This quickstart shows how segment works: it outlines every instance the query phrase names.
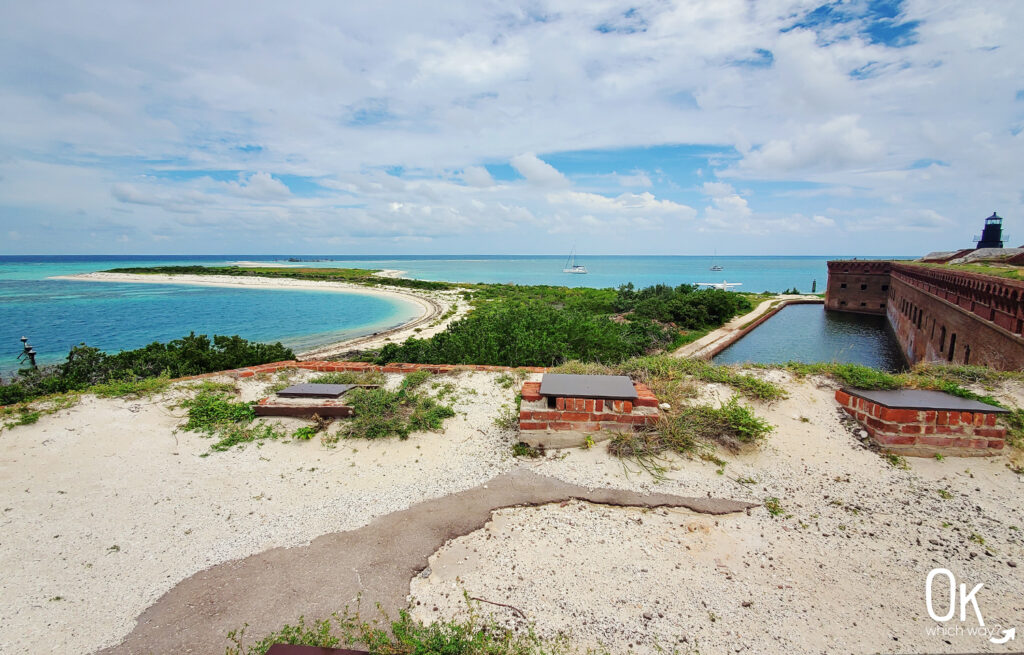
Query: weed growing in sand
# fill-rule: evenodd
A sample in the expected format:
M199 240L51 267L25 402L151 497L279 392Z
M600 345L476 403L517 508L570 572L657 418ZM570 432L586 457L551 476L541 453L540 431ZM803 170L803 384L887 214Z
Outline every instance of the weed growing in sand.
M471 607L469 617L462 620L440 620L428 625L412 618L407 611L401 611L397 620L365 621L356 613L351 613L347 610L333 615L333 620L319 620L307 625L301 617L295 626L287 625L277 632L249 645L244 644L244 629L230 632L227 637L231 643L224 655L264 655L273 643L327 647L361 647L378 654L396 655L568 655L582 651L573 648L565 637L546 639L537 636L531 627L522 632L509 630L491 619L484 619Z
M882 457L888 464L894 468L902 470L909 470L910 466L905 457L892 453L881 453Z
M776 517L783 515L785 511L779 498L775 497L767 497L764 501L764 506L771 516Z
M518 442L512 446L512 452L513 456L518 457L536 458L543 457L545 452L543 447L535 447L523 442Z
M519 411L512 405L505 404L501 408L498 414L494 419L494 424L500 429L510 431L517 431L519 427Z
M170 379L166 374L158 377L137 379L114 380L90 387L88 391L100 397L106 398L121 397L129 397L138 398L150 396L165 391L170 385Z
M263 422L254 423L255 413L250 403L235 402L222 393L202 391L193 398L184 400L178 405L188 409L188 420L181 428L185 430L199 432L217 439L211 446L212 451L222 452L243 444L281 438L287 435L277 426Z
M701 405L685 408L672 416L662 416L658 423L649 429L618 434L609 443L608 452L619 457L632 459L649 473L659 478L664 475L661 456L667 451L689 456L696 456L715 464L723 470L726 462L715 455L714 445L717 444L735 452L744 444L754 443L766 437L774 428L764 420L756 416L750 408L739 404L738 399L734 398L720 407Z
M1007 427L1006 443L1012 447L1020 449L1024 449L1024 409L1016 408L1007 413L1002 415L1002 419Z
M295 430L292 435L292 438L298 440L310 440L318 433L317 429L313 426L304 426Z
M436 399L414 393L413 389L427 379L409 374L397 392L379 388L373 389L359 388L348 393L346 399L353 408L353 417L343 423L342 435L351 438L379 439L394 435L405 440L413 431L440 431L445 419L456 416L451 406L440 404Z
M310 379L310 383L327 384L381 385L386 382L385 374L374 371L360 372L348 371L324 373Z
M20 426L29 425L37 423L42 414L38 411L22 411L11 425L16 426Z
M947 500L953 498L953 494L945 489L938 489L937 492L940 497Z

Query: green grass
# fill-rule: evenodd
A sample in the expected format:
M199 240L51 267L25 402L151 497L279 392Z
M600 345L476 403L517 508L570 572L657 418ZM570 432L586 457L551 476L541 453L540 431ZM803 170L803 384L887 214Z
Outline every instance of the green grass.
M775 497L767 497L764 501L764 506L771 516L776 517L783 515L785 511L779 498Z
M961 397L1003 407L1003 403L990 395L980 394L966 388L961 384L989 384L1006 380L1024 380L1022 372L1003 372L972 366L918 365L909 372L894 374L857 364L845 363L814 363L788 362L782 366L797 375L803 376L816 374L830 376L846 386L862 389L883 390L910 388L941 391ZM775 365L762 365L761 368L773 368Z
M1024 270L1020 267L994 265L983 263L955 264L930 263L916 262L899 262L902 264L908 264L930 268L961 271L975 273L997 277L1019 280L1024 279Z
M136 398L147 397L165 391L170 385L170 379L165 374L157 377L137 379L117 380L92 386L87 391L103 398L122 397L129 397Z
M244 630L229 632L228 637L230 643L224 655L264 655L273 643L334 648L364 648L377 655L567 655L584 652L573 647L565 637L546 639L537 636L531 627L524 631L510 631L492 620L480 618L474 610L465 620L443 620L427 625L412 618L407 611L401 611L397 620L366 621L347 611L333 615L332 619L318 620L308 624L301 617L295 625L287 625L278 631L250 644L246 644Z
M386 377L383 373L374 371L364 372L342 371L344 372L335 372L323 373L314 377L309 380L310 383L329 384L377 385L383 385L386 381Z

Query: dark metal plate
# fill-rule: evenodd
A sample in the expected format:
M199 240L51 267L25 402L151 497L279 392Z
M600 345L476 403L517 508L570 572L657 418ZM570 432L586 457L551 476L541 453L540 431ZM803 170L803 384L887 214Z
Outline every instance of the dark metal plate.
M543 374L540 390L541 396L548 396L631 400L638 395L630 378L626 376L596 375Z
M367 651L360 651L348 649L341 649L295 645L279 644L273 644L267 652L267 655L370 655Z
M291 386L277 392L277 396L286 397L329 398L337 398L356 386L351 384L327 384L305 383Z
M933 410L999 413L1004 413L1008 410L981 402L960 397L937 391L907 389L901 390L865 390L844 388L845 392L853 396L857 396L886 407L897 409Z

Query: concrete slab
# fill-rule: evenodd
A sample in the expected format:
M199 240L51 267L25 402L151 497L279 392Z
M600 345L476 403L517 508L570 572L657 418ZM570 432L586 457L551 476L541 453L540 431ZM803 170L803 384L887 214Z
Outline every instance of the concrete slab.
M428 558L449 540L482 528L496 509L513 506L538 505L575 499L609 505L649 507L684 507L697 512L721 516L758 506L754 503L706 497L683 497L661 493L647 494L608 488L589 489L519 468L472 489L419 503L405 510L379 517L360 529L321 536L304 547L276 548L242 559L213 566L177 584L138 618L135 629L118 645L99 652L110 654L173 653L178 654L224 652L227 632L249 624L245 632L255 640L304 615L307 624L348 607L355 609L358 600L366 616L379 617L378 609L395 618L406 606L410 580L428 565Z

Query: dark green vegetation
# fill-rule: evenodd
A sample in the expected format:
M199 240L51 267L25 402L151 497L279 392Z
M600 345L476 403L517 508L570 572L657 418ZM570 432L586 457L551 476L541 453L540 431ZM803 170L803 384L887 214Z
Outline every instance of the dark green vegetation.
M197 335L193 333L183 338L166 343L155 342L139 349L110 354L82 344L72 348L65 363L35 370L24 369L10 382L0 385L0 406L22 402L49 395L94 389L97 393L105 396L139 394L156 391L167 384L152 379L181 377L295 358L294 353L279 343L267 344L250 342L237 336Z
M615 289L600 289L488 284L457 284L377 277L374 270L334 268L254 268L187 266L112 269L116 273L218 275L338 281L374 286L390 286L424 290L460 289L474 307L469 315L449 326L446 331L427 339L411 338L404 343L386 345L374 359L380 363L394 362L526 366L550 366L574 359L616 363L635 356L677 347L698 338L738 314L753 308L747 295L712 289L699 289L690 285L670 286L658 285L638 290L631 284Z
M398 619L379 622L368 622L347 611L333 616L333 620L317 620L308 626L301 617L295 626L287 625L277 632L249 645L244 644L244 630L229 633L228 638L231 643L224 655L264 655L274 643L341 648L364 648L376 655L566 655L575 652L564 638L549 640L541 639L530 630L524 634L511 632L492 621L482 619L473 611L467 620L438 621L428 626L411 618L406 611L400 612Z
M454 288L458 286L450 283L398 278L387 278L376 276L378 270L370 269L330 268L289 268L263 267L243 268L234 266L226 267L191 266L159 266L157 267L133 267L112 269L105 272L135 274L197 275L223 275L237 277L262 277L344 282L374 286L389 286L425 290L440 290Z
M449 364L481 364L515 366L554 366L569 360L613 363L685 343L693 331L703 332L712 327L717 327L736 314L751 309L750 301L744 296L714 289L699 290L687 285L672 287L661 285L639 290L628 284L618 289L568 289L563 287L486 285L476 287L473 298L475 309L469 315L449 326L447 330L428 339L409 339L404 343L385 346L377 355L377 363L399 362Z

